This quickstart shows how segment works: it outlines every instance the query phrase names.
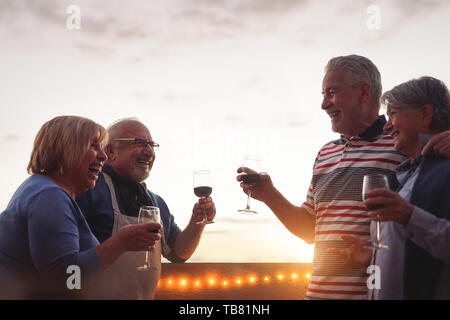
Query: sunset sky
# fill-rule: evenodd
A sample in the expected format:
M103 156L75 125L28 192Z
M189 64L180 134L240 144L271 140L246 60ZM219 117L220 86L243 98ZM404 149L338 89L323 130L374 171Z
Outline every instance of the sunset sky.
M337 136L331 129L328 117L321 109L321 88L324 66L331 57L355 53L369 57L381 70L384 91L408 79L425 75L435 76L450 85L450 1L356 1L234 0L117 0L99 1L77 0L1 0L0 5L0 147L3 152L0 161L0 212L4 210L14 191L27 176L26 169L34 137L43 123L58 115L78 115L88 117L105 126L120 118L137 117L149 127L153 138L161 146L147 184L150 189L163 197L182 228L187 224L196 198L192 190L192 171L209 168L213 175L213 196L217 209L216 224L206 226L200 245L190 262L311 262L314 248L289 233L266 206L254 200L250 205L260 213L254 216L239 215L235 210L245 208L246 198L235 179L237 170L246 154L259 154L263 160L263 170L270 174L275 185L291 202L300 205L305 199L315 156L321 146ZM69 30L66 23L70 15L66 11L71 4L81 8L81 29ZM372 5L379 9L379 17L367 8ZM380 17L379 28L373 29L373 19Z

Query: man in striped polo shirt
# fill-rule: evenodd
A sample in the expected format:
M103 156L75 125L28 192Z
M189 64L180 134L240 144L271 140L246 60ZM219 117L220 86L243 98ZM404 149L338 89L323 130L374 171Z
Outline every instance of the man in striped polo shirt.
M333 254L328 252L328 248L341 248L350 246L350 242L341 240L347 235L358 236L367 241L370 235L370 220L363 202L361 193L363 176L372 173L384 173L389 177L391 188L395 188L395 168L407 158L394 149L392 138L382 129L387 120L383 116L379 116L379 99L382 93L380 73L375 65L367 58L355 55L332 58L326 66L322 89L323 93L322 109L330 116L333 131L341 134L340 139L325 144L318 153L313 168L313 176L306 200L302 206L296 206L289 202L273 185L269 175L260 175L260 183L251 186L251 196L256 199L265 202L289 231L309 243L315 243L312 275L305 299L367 299L367 274L365 268L355 266L338 258ZM429 143L434 144L434 152L449 150L450 134L446 132ZM249 168L239 168L237 173L251 173ZM241 182L244 192L248 194L250 186ZM239 175L236 180L242 181Z

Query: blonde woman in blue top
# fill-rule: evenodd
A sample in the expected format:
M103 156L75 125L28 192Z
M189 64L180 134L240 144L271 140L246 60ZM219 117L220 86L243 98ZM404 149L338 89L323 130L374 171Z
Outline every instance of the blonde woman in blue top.
M154 223L131 226L122 230L106 241L100 244L89 228L80 209L74 200L76 196L95 186L98 175L107 157L102 148L107 136L105 128L86 118L74 116L60 116L49 121L42 126L35 139L28 170L31 175L16 191L4 212L0 216L0 299L84 298L94 297L103 271L109 267L117 258L127 251L140 251L146 249L160 239L160 234L151 232L160 230L161 225ZM81 289L69 289L67 281L70 274L68 266L78 266L81 273Z

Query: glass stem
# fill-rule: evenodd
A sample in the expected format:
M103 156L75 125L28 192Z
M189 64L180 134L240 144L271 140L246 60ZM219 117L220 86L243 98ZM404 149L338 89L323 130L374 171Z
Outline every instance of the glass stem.
M150 250L147 250L145 256L145 263L149 268L150 266L149 251Z
M247 200L247 205L246 209L249 210L250 210L250 204L251 190L249 190L249 192Z
M380 242L380 222L381 221L377 220L376 229L377 227L376 233L376 237L378 245Z

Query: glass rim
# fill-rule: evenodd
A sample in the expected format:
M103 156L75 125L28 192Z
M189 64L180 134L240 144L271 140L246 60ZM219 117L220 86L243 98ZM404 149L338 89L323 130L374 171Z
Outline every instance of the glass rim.
M250 160L261 160L261 157L257 155L245 155L245 157L243 158Z
M145 210L156 211L160 211L160 208L156 206L142 206L138 209L141 210Z
M367 177L384 178L386 178L387 180L388 176L385 174L379 173L372 173L374 174L369 174L363 175L363 179L365 179Z
M210 174L210 171L208 170L197 170L192 172L194 173L192 174Z

